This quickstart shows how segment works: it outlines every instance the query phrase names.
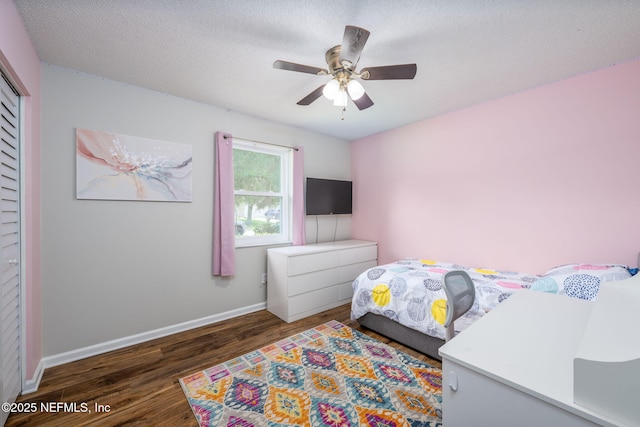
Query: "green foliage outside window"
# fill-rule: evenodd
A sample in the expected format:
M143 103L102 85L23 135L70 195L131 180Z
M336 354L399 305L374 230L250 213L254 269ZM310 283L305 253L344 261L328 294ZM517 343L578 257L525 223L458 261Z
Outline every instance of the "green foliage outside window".
M281 188L281 158L277 155L239 149L234 149L234 170L235 190L250 194L242 195L236 194L235 199L236 208L246 207L246 217L244 221L249 228L254 222L253 216L254 210L262 210L270 208L277 208L279 213L281 202L280 192ZM257 234L266 234L279 233L279 224L269 226L269 222L265 225L257 224L254 230Z

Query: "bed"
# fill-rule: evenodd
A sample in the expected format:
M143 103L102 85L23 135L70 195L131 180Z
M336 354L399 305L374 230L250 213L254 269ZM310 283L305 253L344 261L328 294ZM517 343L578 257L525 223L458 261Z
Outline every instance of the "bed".
M351 307L351 318L363 326L439 360L438 349L444 342L445 334L444 322L446 298L442 285L442 276L448 271L463 270L468 273L475 285L476 299L471 309L455 321L456 333L466 328L515 292L524 291L536 291L562 295L569 297L590 300L596 299L600 285L609 281L623 280L632 276L627 266L616 264L570 264L554 267L542 275L470 267L452 263L421 259L405 259L400 261L371 268L359 275L353 283L353 297Z

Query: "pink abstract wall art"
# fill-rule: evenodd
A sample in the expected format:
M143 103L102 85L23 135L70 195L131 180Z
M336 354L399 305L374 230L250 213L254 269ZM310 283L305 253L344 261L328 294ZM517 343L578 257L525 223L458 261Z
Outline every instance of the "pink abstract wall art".
M164 201L190 202L192 197L192 146L190 145L78 128L76 132L76 198L81 199Z

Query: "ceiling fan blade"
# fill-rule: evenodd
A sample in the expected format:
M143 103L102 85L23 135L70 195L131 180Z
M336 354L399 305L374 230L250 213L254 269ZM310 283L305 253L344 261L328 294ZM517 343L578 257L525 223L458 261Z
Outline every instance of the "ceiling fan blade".
M317 75L325 75L329 72L325 69L284 61L276 60L273 64L274 69L279 69L291 71L307 73Z
M357 100L352 100L359 110L363 110L370 107L374 105L374 103L369 96L365 93Z
M370 33L368 30L354 26L347 26L346 25L340 52L340 63L345 66L344 62L348 61L347 67L354 70Z
M360 72L362 78L366 80L378 80L401 79L412 79L415 77L417 70L416 64L403 64L399 65L384 66L363 68Z
M313 91L305 97L296 103L299 105L305 105L303 106L309 105L321 96L322 96L324 87L326 85L322 85Z

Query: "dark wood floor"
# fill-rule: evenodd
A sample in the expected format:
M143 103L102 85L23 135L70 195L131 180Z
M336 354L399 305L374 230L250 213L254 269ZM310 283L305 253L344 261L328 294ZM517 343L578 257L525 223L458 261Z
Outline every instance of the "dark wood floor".
M65 426L98 425L118 426L151 425L198 426L178 382L179 378L223 362L330 320L337 320L440 368L440 363L428 357L360 327L357 323L350 320L350 305L345 305L320 314L291 323L285 323L267 311L262 311L140 344L67 364L50 368L45 371L38 391L18 398L18 402L36 402L39 409L40 401L55 406L58 402L77 403L79 410L83 409L83 402L91 413L79 413L65 412L63 407L59 413L37 411L33 413L11 414L5 426ZM102 412L96 412L96 405L102 405Z

